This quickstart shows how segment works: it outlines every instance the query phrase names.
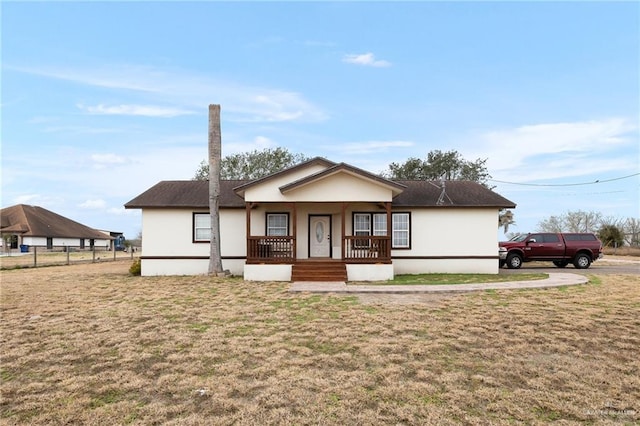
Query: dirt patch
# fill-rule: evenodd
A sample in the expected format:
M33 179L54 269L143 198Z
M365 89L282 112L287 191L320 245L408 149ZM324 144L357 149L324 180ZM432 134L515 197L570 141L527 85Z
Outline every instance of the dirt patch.
M438 306L443 302L460 296L459 294L449 293L411 293L407 294L371 293L360 293L356 295L359 301L364 304L374 305L377 304L387 304L406 305L417 304L431 306Z

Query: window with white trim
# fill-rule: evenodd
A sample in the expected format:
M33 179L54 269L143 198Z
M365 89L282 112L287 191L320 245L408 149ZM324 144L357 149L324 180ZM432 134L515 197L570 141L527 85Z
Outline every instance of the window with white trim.
M377 213L373 215L373 236L387 236L387 228L386 213Z
M267 216L267 223L266 236L288 236L289 233L288 228L288 221L289 215L286 213L268 213Z
M364 235L369 236L371 233L371 215L367 213L354 213L354 236L359 236Z
M209 213L193 213L193 242L209 242L211 238L211 221Z
M353 213L353 236L387 236L387 217L386 213ZM397 249L406 248L410 248L410 213L392 213L392 248ZM356 240L356 246L364 246L368 245L368 240Z
M409 213L392 213L392 248L410 248L410 220Z

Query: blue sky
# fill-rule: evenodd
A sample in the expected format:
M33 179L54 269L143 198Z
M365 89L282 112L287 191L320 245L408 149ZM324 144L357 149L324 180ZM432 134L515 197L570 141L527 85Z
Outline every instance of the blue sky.
M349 2L315 3L233 2L61 2L36 3L1 2L2 38L2 207L22 203L42 206L92 227L120 231L133 238L141 229L140 211L124 211L123 204L161 180L190 179L207 153L208 104L221 104L223 155L281 146L290 151L346 163L377 173L386 169L389 163L424 156L431 150L458 150L467 160L485 158L497 192L515 202L516 233L534 230L540 220L572 210L598 211L607 216L640 218L640 66L639 2Z

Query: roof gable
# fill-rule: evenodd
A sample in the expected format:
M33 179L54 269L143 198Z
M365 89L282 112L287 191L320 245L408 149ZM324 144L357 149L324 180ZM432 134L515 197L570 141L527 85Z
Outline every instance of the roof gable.
M0 212L2 226L0 232L7 233L20 233L25 236L43 237L52 238L74 238L97 239L114 239L111 236L43 208L42 207L21 204L2 209Z
M243 197L246 190L265 183L270 182L287 175L296 174L307 169L313 168L313 166L318 166L322 169L334 166L336 164L322 157L317 157L289 168L269 175L259 179L249 181L235 188L235 192Z
M289 184L280 187L279 189L283 194L329 178L341 174L349 175L357 178L386 188L392 191L393 197L399 194L404 190L405 186L397 182L389 180L345 163L339 163L322 171L305 177Z

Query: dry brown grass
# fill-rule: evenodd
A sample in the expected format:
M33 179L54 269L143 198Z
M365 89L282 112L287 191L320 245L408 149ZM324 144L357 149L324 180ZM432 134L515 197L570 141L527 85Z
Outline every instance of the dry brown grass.
M609 247L604 247L602 252L606 255L612 255L629 257L629 256L637 258L640 257L640 247L633 247L625 246L617 248Z
M131 262L2 271L1 406L2 424L175 424L186 425L235 424L539 424L561 419L566 424L640 422L640 280L638 276L602 276L583 286L541 290L497 291L419 298L413 304L365 303L352 296L290 294L286 283L254 283L198 277L131 277L126 274Z

